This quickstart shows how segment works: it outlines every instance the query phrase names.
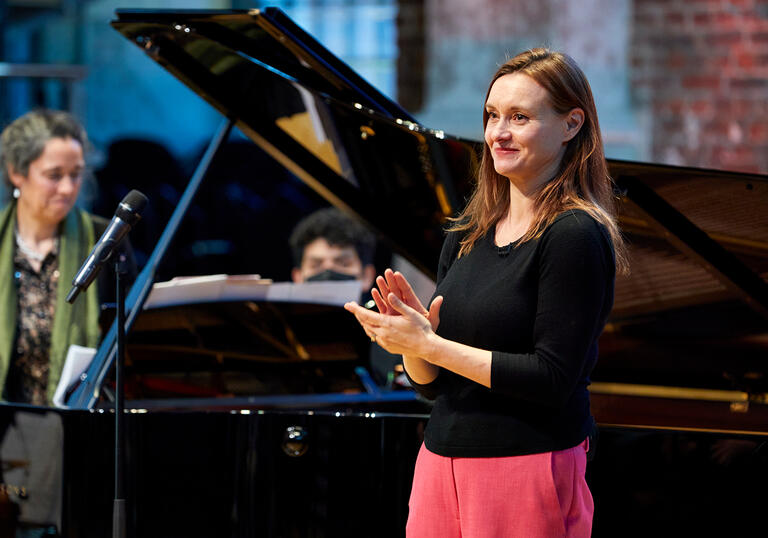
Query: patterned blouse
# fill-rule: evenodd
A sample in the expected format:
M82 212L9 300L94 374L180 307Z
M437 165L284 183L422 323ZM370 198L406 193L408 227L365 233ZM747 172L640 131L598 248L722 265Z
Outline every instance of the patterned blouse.
M58 240L53 248L44 259L39 271L35 270L20 249L16 249L14 260L14 279L18 287L17 334L4 389L4 400L44 406L48 405L47 390L49 370L49 356L53 321L56 304L56 291L59 278L58 263Z

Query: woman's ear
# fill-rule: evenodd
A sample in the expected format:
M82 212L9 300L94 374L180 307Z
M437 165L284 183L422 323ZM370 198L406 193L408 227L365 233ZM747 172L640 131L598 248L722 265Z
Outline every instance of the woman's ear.
M22 184L26 178L15 170L12 166L8 165L7 170L7 175L12 185L17 188L20 188Z
M583 125L585 116L583 110L580 108L574 108L565 115L565 123L564 142L568 142L577 135Z

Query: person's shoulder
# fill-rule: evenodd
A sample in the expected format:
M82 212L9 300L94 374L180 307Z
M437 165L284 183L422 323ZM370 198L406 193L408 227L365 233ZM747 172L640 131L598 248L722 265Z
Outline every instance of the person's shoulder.
M607 232L604 225L586 211L581 209L568 209L557 216L544 233L553 236L571 238L578 236L597 237L604 237Z
M558 215L542 236L542 243L545 251L556 256L592 256L603 259L608 266L616 265L613 244L609 232L604 225L586 211L579 209L569 209Z
M438 268L438 280L440 280L458 257L458 254L460 250L460 242L467 232L464 230L457 230L449 228L445 230L445 235L440 254Z
M466 230L447 229L445 232L444 244L458 244L461 240L466 234Z
M91 220L95 234L100 236L104 232L108 226L110 222L110 220L100 216L84 211L85 215L87 215Z
M448 228L445 232L445 236L442 249L443 253L447 253L452 260L456 258L461 247L461 242L468 233L468 231L464 229L454 229Z

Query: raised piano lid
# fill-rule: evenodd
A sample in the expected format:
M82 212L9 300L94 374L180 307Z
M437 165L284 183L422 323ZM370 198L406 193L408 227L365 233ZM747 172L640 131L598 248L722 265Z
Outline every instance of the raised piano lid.
M476 144L428 129L415 123L409 114L369 84L295 24L278 8L243 11L197 11L119 10L112 26L235 123L250 139L334 205L364 221L388 240L395 249L427 274L433 276L442 240L441 227L463 201L468 191L468 171L474 165Z
M455 214L469 187L468 174L476 159L476 143L446 136L414 123L409 116L296 26L277 9L241 11L118 11L113 26L152 58L218 109L268 154L336 206L366 222L398 252L428 274L434 274L442 240L442 228L448 216ZM67 401L75 407L91 407L115 355L113 326L89 367L85 383ZM142 306L149 284L146 267L127 299L128 327ZM271 181L254 170L254 181Z
M621 195L620 222L630 245L632 274L617 278L615 307L601 343L601 355L594 375L593 404L598 421L624 424L765 431L766 358L768 354L768 180L766 176L608 160ZM248 11L118 11L112 26L237 124L256 143L332 203L367 222L391 242L392 246L429 274L434 274L445 218L455 213L469 190L471 172L480 145L420 126L275 8ZM683 409L676 416L670 402L703 402L714 407L705 413ZM619 417L615 411L632 405L633 398L641 398L638 410ZM648 400L659 404L649 409Z

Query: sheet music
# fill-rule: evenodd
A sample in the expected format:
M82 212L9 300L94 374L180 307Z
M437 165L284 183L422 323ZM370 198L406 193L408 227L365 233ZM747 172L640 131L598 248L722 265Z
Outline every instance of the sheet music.
M66 357L62 373L53 398L53 403L55 407L64 408L68 407L64 403L64 399L67 390L75 384L79 379L81 374L85 372L96 352L96 349L77 345L70 345Z
M346 302L359 300L361 290L359 281L329 281L300 283L286 282L273 283L271 279L264 279L257 275L231 275L219 274L194 277L179 277L166 282L155 283L144 305L144 309L203 302L216 302L246 300L259 300L279 302L301 302L342 306Z

